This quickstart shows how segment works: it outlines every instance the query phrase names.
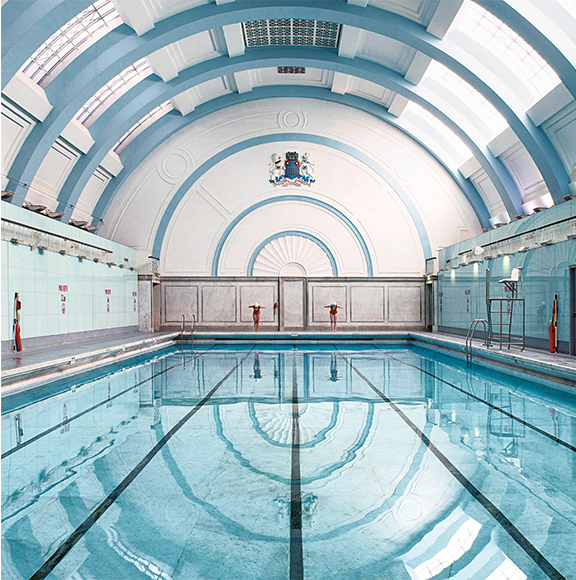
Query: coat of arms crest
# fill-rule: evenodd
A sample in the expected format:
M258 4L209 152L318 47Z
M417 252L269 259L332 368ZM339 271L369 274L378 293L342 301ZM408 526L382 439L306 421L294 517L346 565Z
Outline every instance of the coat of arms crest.
M314 166L311 162L309 153L304 153L300 161L298 152L287 152L285 160L283 162L281 155L277 153L272 155L272 162L270 165L270 177L269 181L275 186L285 186L294 185L298 186L307 185L309 186L316 181L313 177Z

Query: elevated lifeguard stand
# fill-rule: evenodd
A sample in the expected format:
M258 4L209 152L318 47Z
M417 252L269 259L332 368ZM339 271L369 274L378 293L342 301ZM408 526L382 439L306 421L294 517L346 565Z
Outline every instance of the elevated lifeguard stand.
M486 303L490 334L493 341L498 340L500 345L500 350L505 344L508 349L513 345L521 346L522 352L525 348L525 300L524 283L522 267L518 267L513 269L509 278L499 280L499 283L504 285L505 291L511 294L508 296L491 298L489 295L489 270L486 271L487 281L486 287L487 291ZM522 327L521 338L512 334L513 314L519 307L521 310L521 323ZM515 303L518 306L514 308Z

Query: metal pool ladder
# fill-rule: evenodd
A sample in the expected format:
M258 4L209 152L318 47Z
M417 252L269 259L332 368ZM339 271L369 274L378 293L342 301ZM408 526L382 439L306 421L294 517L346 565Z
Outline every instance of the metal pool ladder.
M191 328L191 343L192 355L193 357L194 345L194 335L196 324L196 315L192 313Z
M467 366L470 366L472 362L472 343L475 331L479 323L482 323L484 327L485 337L484 345L489 348L491 344L488 320L484 319L476 319L471 322L467 335L465 346L466 362Z

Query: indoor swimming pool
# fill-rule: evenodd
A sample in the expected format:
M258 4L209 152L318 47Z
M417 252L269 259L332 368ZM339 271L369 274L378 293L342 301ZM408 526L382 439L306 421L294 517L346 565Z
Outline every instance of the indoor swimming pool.
M452 578L462 580L576 579L576 398L573 393L463 363L448 355L413 346L301 344L287 347L258 345L174 347L118 365L4 397L2 415L2 579L153 580L419 580Z

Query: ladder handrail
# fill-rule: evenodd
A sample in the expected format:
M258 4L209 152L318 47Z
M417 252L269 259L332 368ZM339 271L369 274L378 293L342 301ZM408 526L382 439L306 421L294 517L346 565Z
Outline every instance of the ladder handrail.
M182 342L183 338L183 335L185 323L185 316L186 315L182 314L182 318L180 334L180 339Z
M466 339L465 348L466 360L467 366L470 366L472 362L472 343L475 331L479 323L482 323L484 327L485 337L485 344L488 349L490 345L489 324L487 319L476 319L471 322L467 335Z
M193 353L194 347L194 335L196 324L196 315L194 314L192 314L191 327L191 341L192 347L191 345L192 350L192 354Z

